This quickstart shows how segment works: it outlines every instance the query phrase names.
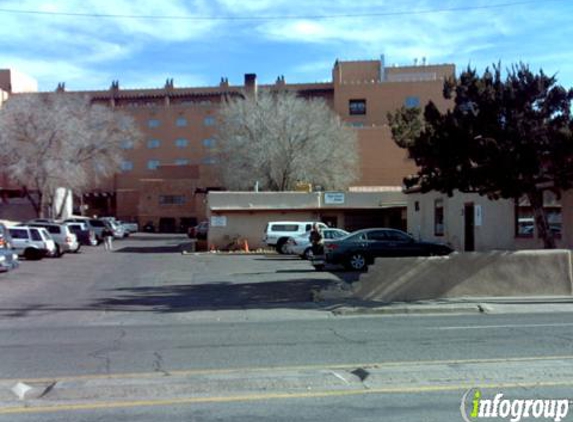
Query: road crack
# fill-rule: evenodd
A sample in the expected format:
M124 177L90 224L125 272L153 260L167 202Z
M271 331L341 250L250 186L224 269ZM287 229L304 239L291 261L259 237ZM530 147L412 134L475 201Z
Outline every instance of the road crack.
M153 364L153 368L155 372L159 372L164 374L164 376L170 376L169 372L163 368L164 363L162 355L158 352L154 352L155 360L154 358Z
M121 342L126 335L126 331L123 329L121 329L118 338L114 339L109 347L102 348L88 354L88 356L102 361L105 371L105 373L110 374L111 372L111 359L109 355L112 351L113 352L120 350Z
M368 342L364 340L355 340L341 334L336 331L337 330L333 328L329 328L330 331L337 337L347 342L357 344L365 344Z

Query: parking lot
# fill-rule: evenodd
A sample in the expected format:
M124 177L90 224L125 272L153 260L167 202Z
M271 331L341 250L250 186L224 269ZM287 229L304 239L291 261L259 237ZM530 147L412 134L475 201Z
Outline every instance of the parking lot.
M11 319L32 315L63 314L67 311L88 312L93 316L95 312L133 311L159 313L174 313L201 310L292 308L320 306L312 303L313 291L340 281L340 277L352 279L353 273L334 274L327 272L315 272L310 263L294 257L271 254L234 255L209 253L181 254L180 245L188 241L183 235L141 234L115 241L113 253L105 251L103 246L82 248L80 254L67 254L60 258L47 258L40 261L23 261L17 270L0 275L0 318Z

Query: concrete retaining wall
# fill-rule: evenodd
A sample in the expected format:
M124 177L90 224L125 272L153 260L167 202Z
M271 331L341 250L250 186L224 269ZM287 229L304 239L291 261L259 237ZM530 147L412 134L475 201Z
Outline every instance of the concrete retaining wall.
M360 299L385 302L433 299L446 297L501 296L573 295L573 278L571 250L531 250L529 251L503 251L464 253L455 253L447 257L391 258L379 258L360 279L354 296Z

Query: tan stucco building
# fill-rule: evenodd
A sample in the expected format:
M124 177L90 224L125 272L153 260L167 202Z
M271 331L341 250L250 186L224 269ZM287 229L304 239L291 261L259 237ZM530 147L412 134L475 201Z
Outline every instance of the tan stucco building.
M408 193L407 221L408 231L418 238L434 241L446 242L459 251L485 251L495 249L510 250L543 248L543 243L536 231L532 212L527 202L523 200L490 200L486 197L474 194L456 192L452 197L439 192L419 193ZM573 191L566 191L559 201L552 195L546 195L545 206L551 228L556 233L557 247L573 249Z
M332 226L352 231L367 227L387 227L406 228L406 210L407 198L400 188L380 188L375 190L356 192L209 192L207 199L208 218L210 222L209 243L218 248L224 247L237 238L246 239L251 248L265 247L262 240L267 223L274 221L323 221Z

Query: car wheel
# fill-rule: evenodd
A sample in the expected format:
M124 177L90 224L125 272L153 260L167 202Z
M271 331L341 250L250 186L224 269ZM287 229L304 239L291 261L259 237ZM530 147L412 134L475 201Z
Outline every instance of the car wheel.
M80 252L81 246L82 245L78 245L78 247L72 252L76 254Z
M24 251L24 256L26 260L38 260L42 259L42 253L38 250L33 248L29 248Z
M313 256L313 252L311 247L310 247L306 249L305 250L302 255L302 258L306 260L311 260Z
M60 247L57 243L56 245L56 249L55 250L54 257L59 258L61 258L63 256L63 252L62 252Z
M348 259L347 266L347 268L353 270L358 271L362 271L366 269L367 267L366 257L361 253L352 253Z
M287 254L288 252L288 250L287 239L282 239L277 243L276 248L277 252L280 254Z

